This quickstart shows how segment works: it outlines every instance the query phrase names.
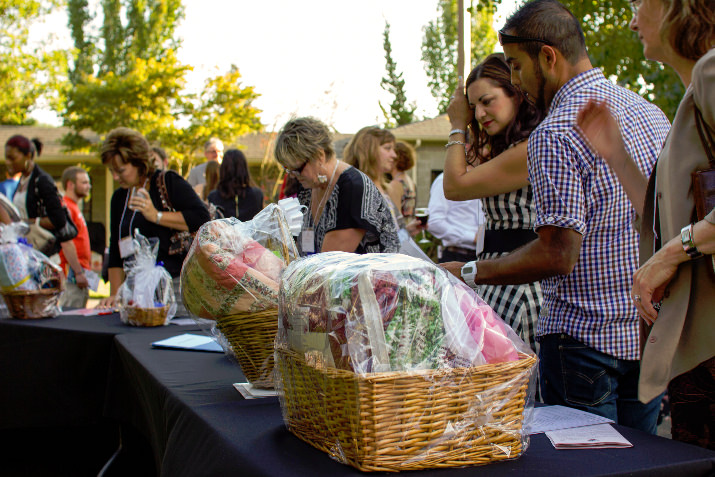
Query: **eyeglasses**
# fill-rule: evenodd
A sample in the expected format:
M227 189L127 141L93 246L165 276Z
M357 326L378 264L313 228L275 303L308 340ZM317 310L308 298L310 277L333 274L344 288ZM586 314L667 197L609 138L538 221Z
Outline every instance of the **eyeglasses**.
M301 174L307 164L307 160L299 167L295 169L289 169L285 167L284 168L285 173L288 174L293 174L297 176Z
M540 39L535 38L523 37L508 34L501 30L498 34L499 41L501 45L517 43L532 42L540 42L553 47L554 45L551 41Z

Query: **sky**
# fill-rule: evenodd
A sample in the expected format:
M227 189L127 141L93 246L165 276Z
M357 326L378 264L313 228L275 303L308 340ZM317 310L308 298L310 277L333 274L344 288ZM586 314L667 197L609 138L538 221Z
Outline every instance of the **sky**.
M380 87L380 80L386 74L383 41L384 22L389 21L392 56L403 75L408 101L416 103L418 117L429 118L437 115L437 102L431 95L421 59L421 48L424 26L437 17L437 0L218 0L184 0L185 16L176 33L183 41L178 60L195 67L187 77L189 90L199 90L206 78L223 74L235 63L242 76L242 86L252 86L260 96L253 105L262 111L260 118L267 130L277 130L293 116L315 116L342 133L352 133L365 126L385 122L379 104L389 106L393 97ZM58 37L58 44L70 45L66 12L50 18L49 27ZM32 114L42 123L59 124L60 120L50 112L43 110ZM513 7L513 1L505 0L494 23L498 27Z

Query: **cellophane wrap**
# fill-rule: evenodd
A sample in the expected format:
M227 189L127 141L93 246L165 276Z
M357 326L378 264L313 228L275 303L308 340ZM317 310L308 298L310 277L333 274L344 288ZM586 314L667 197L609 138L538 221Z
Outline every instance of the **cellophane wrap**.
M297 258L299 254L292 236L291 229L282 208L276 204L270 204L258 213L252 220L243 222L235 218L218 219L205 223L198 231L181 271L181 291L186 308L204 330L213 335L228 354L236 357L247 379L256 386L273 387L273 343L277 327L278 297L280 276L286 265Z
M290 264L282 274L279 308L279 328L276 340L277 386L285 422L290 430L338 460L364 470L406 470L444 466L472 465L519 456L529 444L525 420L532 415L536 361L533 352L475 292L443 269L430 262L400 254L357 254L330 252L305 257Z
M23 222L14 222L10 224L0 224L0 290L4 293L20 291L32 291L46 289L59 289L63 288L64 275L60 267L51 261L47 256L28 245L24 236L30 228ZM48 300L44 309L35 311L47 317L57 316L61 311L57 300Z
M148 326L167 325L175 313L177 306L172 284L172 277L162 264L157 262L159 244L158 240L146 238L136 230L133 238L134 254L124 262L125 279L117 293L117 302L122 323L138 326ZM153 320L152 316L161 322L143 322L139 316L145 316L149 320Z

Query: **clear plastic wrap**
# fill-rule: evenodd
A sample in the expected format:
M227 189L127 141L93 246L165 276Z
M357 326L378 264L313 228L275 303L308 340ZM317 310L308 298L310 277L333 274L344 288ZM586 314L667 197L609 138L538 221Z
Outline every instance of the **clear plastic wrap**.
M283 273L280 292L278 335L276 339L277 385L285 423L291 431L336 459L363 470L395 471L448 466L465 466L518 457L529 446L524 419L533 407L536 358L528 346L470 288L433 263L400 254L355 254L332 252L307 257L291 263Z
M287 264L299 256L289 224L281 207L271 203L250 221L242 222L235 218L218 219L205 223L199 230L182 268L181 277L182 298L187 309L203 327L210 320L210 331L226 351L235 355L247 379L256 386L272 387L273 343L277 327L278 297L280 275Z
M23 236L27 233L28 227L25 223L15 222L7 225L0 224L0 288L10 316L22 319L52 317L57 316L61 311L58 302L64 287L64 276L61 269L46 256L28 245Z
M125 279L117 293L117 302L121 319L123 323L135 326L156 326L167 325L175 313L177 306L172 284L172 278L168 271L157 261L159 241L155 239L150 239L140 234L137 229L134 238L134 255L124 262Z

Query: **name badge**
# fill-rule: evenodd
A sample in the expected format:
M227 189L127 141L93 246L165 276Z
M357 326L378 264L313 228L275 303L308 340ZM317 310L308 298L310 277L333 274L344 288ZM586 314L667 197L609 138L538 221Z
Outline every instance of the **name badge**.
M120 257L123 259L133 255L135 251L134 252L134 247L133 240L131 236L127 236L120 239L119 244Z
M301 248L304 254L311 254L315 253L315 247L314 243L315 237L314 231L311 227L311 229L306 229L301 231Z

